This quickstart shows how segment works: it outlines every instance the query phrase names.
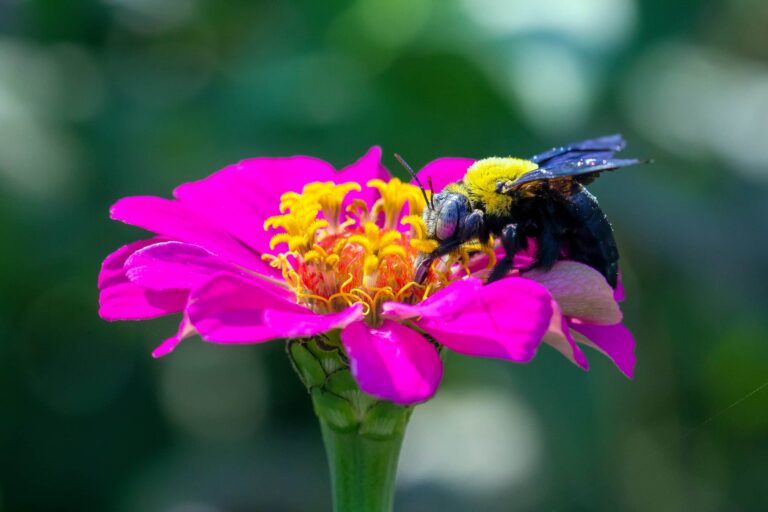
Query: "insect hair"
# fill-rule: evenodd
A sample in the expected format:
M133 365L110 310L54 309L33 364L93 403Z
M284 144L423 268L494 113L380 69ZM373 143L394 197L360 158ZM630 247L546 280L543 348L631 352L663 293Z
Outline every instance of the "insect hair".
M395 153L394 156L398 161L414 179L418 185L420 189L425 200L426 204L429 209L434 209L431 199L427 196L425 188L417 175L410 166L399 154ZM430 190L432 193L432 199L434 196L434 192L432 189L431 176L429 179Z

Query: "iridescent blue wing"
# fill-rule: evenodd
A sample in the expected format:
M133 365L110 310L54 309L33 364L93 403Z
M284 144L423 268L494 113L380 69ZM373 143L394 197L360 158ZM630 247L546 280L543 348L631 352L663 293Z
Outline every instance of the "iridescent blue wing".
M625 141L619 133L557 147L532 157L531 161L538 164L538 168L525 174L513 182L508 182L503 188L509 190L523 184L538 181L569 177L575 177L580 183L588 184L602 172L646 162L636 159L616 159L613 154L625 148Z
M559 164L574 160L585 159L611 159L614 153L622 150L625 146L625 142L623 138L620 134L616 134L574 143L559 147L556 147L532 157L528 160L538 164L541 167L551 168Z
M602 172L609 171L628 166L648 162L637 159L592 158L591 158L581 158L583 159L570 160L552 165L548 163L546 167L541 167L525 174L510 184L508 188L513 188L526 183L542 180L549 180L567 177L580 177L579 181L583 183L587 183Z

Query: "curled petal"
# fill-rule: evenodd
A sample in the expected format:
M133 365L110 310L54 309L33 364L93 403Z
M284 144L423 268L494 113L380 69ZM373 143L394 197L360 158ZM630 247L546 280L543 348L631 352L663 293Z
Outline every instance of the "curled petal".
M571 334L570 328L566 318L562 314L560 309L556 301L552 300L553 314L549 328L542 341L548 344L557 350L572 362L584 370L589 370L589 364L585 355Z
M466 173L467 169L474 163L473 159L450 157L444 157L432 161L425 165L417 174L418 177L425 187L429 187L428 182L431 177L433 189L436 193L443 189L448 184L462 179Z
M341 329L355 322L359 322L364 319L362 303L356 303L340 312L329 314L318 314L306 309L302 311L291 311L283 309L273 309L265 311L264 316L265 323L285 338L304 337L312 336L335 329Z
M434 346L417 332L392 320L385 320L379 328L371 328L360 322L350 324L342 332L341 337L344 348L349 357L352 373L362 390L371 395L405 405L421 402L433 396L442 377L442 363Z
M635 354L635 340L630 331L623 324L607 325L599 325L585 324L572 320L569 323L577 340L599 350L611 359L623 374L629 378L633 378L636 359Z
M614 297L614 291L600 273L587 265L573 261L566 260L557 262L550 271L535 270L525 273L524 277L541 283L548 289L561 308L563 315L573 318L579 318L584 322L609 325L619 323L622 318L622 313Z
M127 282L128 281L125 275L124 265L128 258L136 252L144 248L167 241L168 240L158 237L150 239L137 241L123 246L106 257L102 264L98 279L98 286L100 290L112 286Z
M175 335L163 341L152 353L152 357L159 358L171 353L181 341L196 334L196 331L188 319L187 315L184 316Z
M192 292L188 312L190 320L205 341L220 343L256 343L279 338L313 336L337 328L341 328L354 321L362 319L362 307L356 305L336 314L318 314L291 301L284 291L264 281L240 277L230 274L219 274Z
M136 320L153 318L179 312L183 310L187 302L187 292L182 290L169 290L165 291L147 290L131 282L125 275L124 266L127 259L137 251L149 246L166 241L161 238L154 238L149 240L138 241L124 246L108 256L104 261L98 278L99 296L99 315L106 320Z
M428 301L408 308L390 305L385 310L391 316L396 315L419 316L413 323L432 336L439 342L454 351L472 356L500 358L517 362L527 362L533 358L540 343L550 324L552 315L551 296L544 287L530 280L516 277L509 277L484 286L473 285L473 280L467 280L463 289L450 290L461 282L451 285Z
M188 290L200 285L213 275L222 272L230 272L234 274L244 275L243 271L236 266L216 256L202 247L196 245L173 241L168 241L155 244L141 249L132 254L127 260L124 267L126 275L130 281L144 288L153 290L184 289Z

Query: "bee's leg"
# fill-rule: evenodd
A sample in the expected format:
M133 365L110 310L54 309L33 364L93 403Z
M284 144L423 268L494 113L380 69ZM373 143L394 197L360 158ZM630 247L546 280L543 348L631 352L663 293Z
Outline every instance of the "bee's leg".
M429 254L423 253L417 257L415 264L416 269L414 275L414 281L420 284L424 282L427 276L432 263L436 258L432 253Z
M505 256L496 264L487 280L488 284L506 276L512 270L515 256L517 252L525 246L526 242L525 237L521 235L521 230L519 230L517 224L509 224L502 230L501 237L501 242L505 252Z
M568 209L576 222L568 237L569 257L574 260L587 264L601 273L612 287L616 288L618 277L618 262L619 256L612 228L606 216L600 208L595 197L580 185L578 190L569 198Z
M542 224L539 234L536 238L537 244L536 260L531 268L541 268L548 270L552 267L559 257L561 253L562 243L561 239L557 236L558 232L557 227L551 220L545 220Z
M451 252L459 248L464 242L459 239L443 240L438 247L431 253L423 253L418 256L415 265L416 269L414 277L414 281L418 283L423 283L434 260Z

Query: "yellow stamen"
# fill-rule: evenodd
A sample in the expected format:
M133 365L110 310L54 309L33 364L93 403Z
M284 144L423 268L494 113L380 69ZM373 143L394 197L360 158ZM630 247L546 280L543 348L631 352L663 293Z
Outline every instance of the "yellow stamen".
M303 259L305 263L308 263L312 261L323 261L323 259L321 255L318 251L312 250L310 250L304 254Z
M405 250L402 246L396 245L390 245L378 251L378 256L381 258L391 255L397 255L404 258L408 255Z
M365 235L371 240L376 240L379 236L381 230L377 225L372 222L366 222L364 226Z
M347 243L360 245L365 248L367 254L373 252L373 245L369 239L362 235L352 235L347 241Z
M411 288L418 287L424 287L423 285L414 281L410 281L401 288L397 293L394 300L401 301L405 294L410 292Z
M397 219L406 203L409 205L410 214L415 215L420 215L426 204L419 188L413 185L401 182L398 178L393 178L388 182L378 179L369 180L367 186L378 189L381 196L382 205L385 215L385 227L388 229L394 229L396 225ZM373 209L376 210L376 204Z
M380 260L377 256L370 255L365 257L364 264L364 276L368 276L374 273L378 268Z
M426 299L430 294L432 288L432 284L430 283L431 284L427 285L425 289L422 297L422 301Z
M327 298L318 295L306 293L304 293L296 292L297 298L305 299L309 298L310 299L317 300L323 302L325 305L330 306L331 301Z
M317 244L313 244L312 250L317 252L323 259L327 258L328 254L323 247Z
M288 245L290 251L299 251L306 247L311 242L307 239L310 237L306 236L293 236L289 238Z
M332 267L336 267L340 260L340 257L336 254L331 254L325 258L325 262L328 266Z
M351 295L352 294L356 293L358 294L366 299L370 305L374 302L372 297L369 294L363 290L359 288L354 288L350 290Z
M383 247L389 245L394 242L398 241L402 238L402 234L397 231L390 231L381 236L380 239L379 245Z
M401 220L401 224L406 225L410 225L414 233L415 238L424 239L427 237L427 228L425 223L422 217L415 215L408 215Z
M344 288L351 285L351 284L354 280L354 276L351 274L349 274L347 279L343 282L339 288L343 293Z
M439 245L439 243L433 240L425 240L414 239L410 240L410 246L420 252L426 253L430 253L434 251Z
M269 244L270 250L274 250L277 245L281 243L288 243L292 236L287 233L282 233L277 235L276 235L271 238Z

